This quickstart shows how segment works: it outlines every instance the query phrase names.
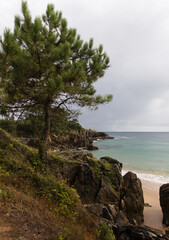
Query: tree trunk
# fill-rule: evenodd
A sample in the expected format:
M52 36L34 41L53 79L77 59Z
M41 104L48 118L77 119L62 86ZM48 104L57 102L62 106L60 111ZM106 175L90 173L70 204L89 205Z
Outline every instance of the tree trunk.
M43 139L46 150L50 141L50 103L51 102L47 101L44 107L45 119L44 129L43 134Z

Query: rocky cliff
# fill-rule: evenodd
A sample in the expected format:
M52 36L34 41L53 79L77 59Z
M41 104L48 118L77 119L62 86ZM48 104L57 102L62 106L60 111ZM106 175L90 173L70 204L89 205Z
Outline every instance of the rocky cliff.
M100 139L113 139L113 137L111 137L107 134L103 132L97 132L97 131L81 129L79 132L70 132L69 134L57 135L53 135L52 138L52 145L55 146L57 145L58 146L62 149L77 148L85 148L89 150L97 150L98 148L93 145L93 141Z
M92 130L80 129L82 130L76 131L71 131L68 133L56 134L52 134L51 139L51 148L55 149L59 149L64 150L71 149L84 148L90 150L95 150L99 149L97 147L93 145L93 141L100 139L114 139L114 137L110 137L107 133L94 131ZM23 143L33 147L37 147L38 145L38 139L26 138L20 138L20 139Z
M114 239L112 229L116 237L116 240L152 239L169 239L159 231L140 225L143 220L143 207L144 203L141 183L135 174L128 172L123 178L121 174L122 164L115 159L108 157L104 157L100 159L96 159L89 153L85 151L66 150L66 151L48 151L47 162L42 162L36 149L32 149L22 144L4 131L0 129L0 162L1 166L0 177L0 203L3 208L1 208L1 228L8 228L9 232L5 232L0 231L0 239L48 239L55 240L53 239L84 240L110 240ZM105 228L105 222L109 229Z
M117 240L132 240L136 239L141 240L155 240L160 239L167 240L169 238L160 231L143 225L144 218L143 213L144 205L144 201L141 181L137 178L136 174L129 172L122 177L121 173L122 165L120 162L115 159L108 157L103 157L99 160L94 158L91 153L83 152L76 152L72 151L71 155L68 156L69 161L61 161L61 159L57 162L51 162L50 167L55 175L60 177L62 179L67 179L68 184L75 187L80 197L84 210L89 214L100 219L101 222L106 222L115 235ZM67 152L62 152L63 155Z
M87 210L87 211L92 213L99 217L116 222L126 222L135 223L139 224L143 222L143 212L144 204L142 188L140 180L138 179L136 175L130 172L129 172L123 178L121 174L122 164L116 160L112 158L108 157L103 157L99 160L95 159L91 154L83 152L72 152L72 161L69 154L69 161L50 162L50 167L55 175L67 180L69 185L75 187L79 195L83 205Z

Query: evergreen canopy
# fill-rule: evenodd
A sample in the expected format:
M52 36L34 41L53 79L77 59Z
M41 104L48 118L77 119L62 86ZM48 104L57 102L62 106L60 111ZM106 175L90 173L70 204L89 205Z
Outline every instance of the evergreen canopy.
M46 13L40 17L36 17L33 21L27 6L25 1L22 2L22 17L16 16L14 30L12 33L9 29L4 30L4 35L1 40L0 61L0 100L1 114L13 114L18 117L20 114L23 118L29 114L44 114L44 129L43 136L48 141L50 130L50 117L56 108L65 107L74 104L82 107L87 106L96 109L98 104L106 103L112 100L112 95L108 95L104 97L99 95L95 95L96 91L93 84L99 77L103 77L105 71L109 66L109 59L103 49L102 44L97 48L93 48L93 39L84 43L76 32L76 29L68 28L66 19L62 18L62 13L55 10L53 4L48 4Z

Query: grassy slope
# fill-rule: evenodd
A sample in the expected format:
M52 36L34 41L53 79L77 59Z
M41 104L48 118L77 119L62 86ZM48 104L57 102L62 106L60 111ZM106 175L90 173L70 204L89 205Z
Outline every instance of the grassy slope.
M90 216L83 212L78 196L75 190L67 186L64 181L60 181L54 176L46 165L40 162L37 151L22 144L0 128L0 217L0 240L17 239L46 239L56 240L54 239L64 240L68 239L71 240L96 239L97 225L94 219ZM52 157L52 161L56 161L58 160Z

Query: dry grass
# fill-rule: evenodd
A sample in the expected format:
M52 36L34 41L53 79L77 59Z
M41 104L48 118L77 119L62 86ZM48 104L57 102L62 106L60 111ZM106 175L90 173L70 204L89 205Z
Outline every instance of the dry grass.
M78 199L75 191L61 182L50 172L45 172L39 171L36 164L38 164L35 152L20 143L4 132L0 130L0 239L3 240L80 240L94 240L97 227L97 221L83 210ZM76 213L76 218L74 217L73 213Z
M95 239L95 235L96 229L97 224L91 216L87 214L79 207L79 214L78 219L74 222L68 218L64 216L57 216L50 210L52 206L45 201L40 199L35 199L30 196L18 191L12 187L8 187L7 192L6 199L2 200L0 206L0 239L11 240L25 239L30 240L30 239L37 240L45 239L52 240L60 239L69 240L88 240Z

